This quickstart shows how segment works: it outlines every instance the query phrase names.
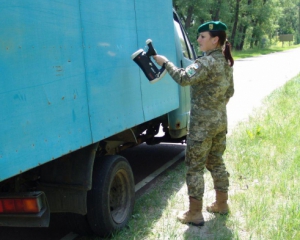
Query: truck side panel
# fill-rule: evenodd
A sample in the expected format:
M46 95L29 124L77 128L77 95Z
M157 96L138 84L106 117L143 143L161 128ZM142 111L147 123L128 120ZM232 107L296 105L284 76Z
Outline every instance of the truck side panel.
M172 18L172 1L162 1L159 6L153 1L144 1L136 0L118 1L92 0L87 2L82 0L81 8L82 22L85 50L85 62L87 74L88 94L93 141L95 142L141 123L162 115L178 107L178 87L168 75L159 82L151 84L130 57L132 53L146 45L145 40L151 38L156 49L165 54L175 59L175 51L174 34ZM170 9L167 15L165 9Z
M49 1L43 0L37 1L21 0L15 1L3 0L0 12L1 25L0 30L0 64L2 79L0 83L0 99L1 103L0 118L0 181L11 177L117 133L167 113L177 108L179 104L178 87L168 74L156 84L150 84L142 72L130 57L133 52L145 46L145 41L151 37L158 52L167 56L172 61L176 60L171 0L158 1L125 0L111 1L97 0L81 1L65 0ZM171 9L166 14L165 9Z
M167 56L172 62L176 62L176 51L174 37L173 12L171 11L172 7L172 1L167 0L157 2L155 1L143 1L135 0L138 35L138 46L144 46L146 39L150 38L153 40L153 44L158 53L159 54ZM141 78L141 83L145 120L148 120L152 118L163 114L169 112L179 106L179 93L178 86L171 78L169 74L166 74L164 78L155 84L149 84L145 76L142 73ZM166 11L165 9L170 9L170 11Z
M2 23L0 27L0 59L1 63L0 100L1 104L0 113L0 181L44 163L83 146L90 144L92 140L89 121L85 77L85 71L80 20L80 10L78 1L69 0L59 1L31 1L27 0L17 1L6 0L1 2L0 18Z
M85 48L85 56L86 74L90 112L91 125L94 141L98 141L138 124L144 121L140 88L139 71L130 57L133 51L137 50L137 39L135 12L133 0L125 1L119 1L91 0L89 1L82 1L81 9L83 36Z

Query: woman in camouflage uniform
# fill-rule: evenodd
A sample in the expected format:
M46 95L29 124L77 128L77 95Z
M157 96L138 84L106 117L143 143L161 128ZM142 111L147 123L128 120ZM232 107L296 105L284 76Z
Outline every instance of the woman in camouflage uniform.
M229 176L222 157L226 147L227 120L226 105L234 93L233 78L233 71L232 67L234 63L230 49L230 44L226 39L226 33L227 27L224 23L217 21L213 21L202 24L198 29L198 41L201 51L205 53L203 57L196 59L194 63L187 67L186 69L178 68L164 56L157 55L153 57L160 66L164 66L175 81L182 86L191 85L191 99L190 128L187 138L186 159L187 169L186 180L190 204L189 210L180 214L177 218L183 223L189 223L198 226L204 226L204 219L202 213L202 200L204 192L204 180L203 176L205 167L210 171L212 176L216 193L216 200L212 205L207 207L207 210L214 213L227 214L229 210L227 202L228 198Z

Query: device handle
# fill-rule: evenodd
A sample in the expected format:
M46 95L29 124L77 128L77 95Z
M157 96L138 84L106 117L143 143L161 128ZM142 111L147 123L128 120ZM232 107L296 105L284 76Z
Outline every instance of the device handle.
M145 41L147 42L146 43L148 47L148 49L147 53L146 53L148 57L150 57L154 55L157 55L157 53L153 46L152 41L153 40L149 39Z

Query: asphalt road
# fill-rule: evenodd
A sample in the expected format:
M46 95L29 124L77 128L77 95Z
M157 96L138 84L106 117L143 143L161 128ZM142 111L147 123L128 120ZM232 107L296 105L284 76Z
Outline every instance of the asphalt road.
M300 48L292 50L258 57L239 60L235 62L234 70L235 93L228 105L228 116L229 134L238 122L247 120L253 109L261 105L263 99L277 88L285 84L286 82L300 73ZM150 181L158 175L157 168L163 169L167 167L170 160L174 161L182 158L185 146L178 144L163 144L155 146L147 146L144 144L136 148L126 150L123 154L132 164L133 171L135 176L136 188L139 192L147 182ZM12 228L0 227L0 240L31 240L35 239L52 240L60 239L67 240L76 239L76 235L61 227L54 220L49 228L32 228L28 229L20 228ZM145 174L141 174L140 168L142 169ZM161 163L156 166L155 162Z

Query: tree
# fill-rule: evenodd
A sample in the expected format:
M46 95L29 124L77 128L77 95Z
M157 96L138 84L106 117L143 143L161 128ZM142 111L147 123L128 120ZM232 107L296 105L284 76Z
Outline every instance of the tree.
M181 19L185 28L189 35L196 36L196 33L198 26L207 21L216 20L221 20L226 23L228 19L231 20L230 6L227 1L217 0L188 0L190 1L182 0L173 0L173 5ZM195 38L191 38L192 42L197 45Z
M235 40L236 36L238 23L239 19L240 5L241 0L236 0L235 2L234 15L233 22L233 26L231 36L231 42L232 46L235 46L235 42L237 42Z
M207 21L216 20L220 20L227 24L228 28L227 35L235 50L241 50L247 47L253 48L256 47L265 47L267 41L271 42L274 37L279 33L298 33L298 40L300 43L300 0L229 0L225 1L219 0L188 0L173 0L173 4L183 22L184 25L188 33L193 36L196 32L199 25ZM195 44L196 42L193 37L192 39Z

